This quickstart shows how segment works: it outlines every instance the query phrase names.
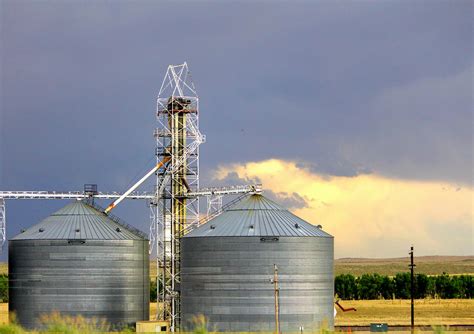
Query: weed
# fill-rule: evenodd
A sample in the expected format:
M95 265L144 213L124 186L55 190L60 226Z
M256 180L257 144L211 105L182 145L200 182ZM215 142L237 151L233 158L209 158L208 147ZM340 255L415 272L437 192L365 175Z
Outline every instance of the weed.
M207 334L208 332L207 324L207 320L205 316L203 315L197 315L192 318L193 329L193 333L196 334Z
M42 315L40 318L40 323L44 329L39 332L44 333L52 332L68 334L85 334L110 331L110 325L103 319L91 318L91 320L80 315L76 316L72 316L62 315L58 312L52 312L54 313Z

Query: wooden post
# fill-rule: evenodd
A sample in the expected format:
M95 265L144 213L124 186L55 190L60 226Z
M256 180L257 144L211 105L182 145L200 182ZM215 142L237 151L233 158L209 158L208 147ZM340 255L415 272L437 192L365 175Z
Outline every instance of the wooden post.
M414 267L415 267L413 254L414 256L414 248L415 247L411 246L411 250L409 254L410 256L410 265L409 265L411 273L411 332L414 333L414 285Z
M275 308L275 333L277 334L281 334L280 330L279 313L279 296L278 277L278 269L276 264L274 264L274 276L273 280L274 288Z

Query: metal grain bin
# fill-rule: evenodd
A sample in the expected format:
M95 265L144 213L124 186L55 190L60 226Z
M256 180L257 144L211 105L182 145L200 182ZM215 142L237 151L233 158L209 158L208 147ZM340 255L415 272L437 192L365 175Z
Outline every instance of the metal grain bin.
M9 312L15 312L20 324L28 328L39 327L39 315L58 311L62 314L71 316L80 315L105 319L116 328L149 319L149 263L148 242L145 235L137 230L119 223L95 208L78 201L70 204L9 240Z
M273 264L278 266L280 294L280 324L282 332L311 332L323 327L334 328L333 237L319 228L304 221L272 201L260 195L252 195L240 202L235 206L186 235L182 242L182 277L181 288L183 325L190 326L193 316L201 314L208 318L210 329L218 331L275 331L275 312L274 287L270 280L273 278Z

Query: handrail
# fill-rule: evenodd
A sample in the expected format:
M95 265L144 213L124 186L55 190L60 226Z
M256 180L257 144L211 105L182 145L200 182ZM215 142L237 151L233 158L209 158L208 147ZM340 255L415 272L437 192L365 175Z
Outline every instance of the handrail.
M148 240L148 235L133 226L129 224L128 224L120 218L110 213L106 214L105 212L104 214L104 208L89 199L84 199L83 202L88 205L99 211L106 216L119 225L128 230L147 240Z
M209 215L201 219L196 223L191 225L188 225L184 230L184 235L192 231L196 228L208 222L214 218L218 216L228 209L233 206L244 198L248 196L248 193L245 193L235 198L231 201L222 206L220 209L215 211Z

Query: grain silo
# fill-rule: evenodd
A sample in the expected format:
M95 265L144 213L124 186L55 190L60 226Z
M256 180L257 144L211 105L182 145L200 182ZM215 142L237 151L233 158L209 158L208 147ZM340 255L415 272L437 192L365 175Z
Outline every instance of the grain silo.
M275 309L274 286L270 281L274 274L274 264L278 265L280 328L282 332L313 331L323 326L333 328L334 323L333 242L333 237L317 227L306 222L262 195L256 194L245 198L230 209L186 235L182 240L181 289L182 320L184 325L189 325L193 316L200 314L207 316L211 330L222 331L275 331Z
M20 324L28 328L38 327L40 315L58 311L64 315L92 317L105 319L115 328L133 324L137 321L149 320L149 264L148 241L143 233L112 218L86 203L77 201L64 207L39 223L23 231L9 241L9 312L15 312Z

